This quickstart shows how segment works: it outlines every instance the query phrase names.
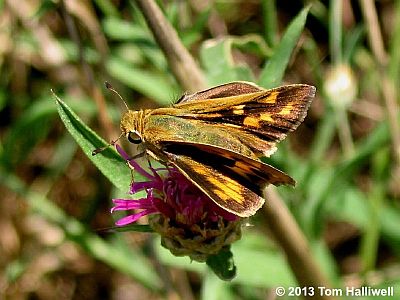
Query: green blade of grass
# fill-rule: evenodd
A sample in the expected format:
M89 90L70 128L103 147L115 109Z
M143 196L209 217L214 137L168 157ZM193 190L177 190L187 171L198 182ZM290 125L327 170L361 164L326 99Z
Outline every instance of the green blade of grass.
M263 16L264 24L264 35L267 42L269 46L274 47L277 41L277 18L276 1L274 0L263 0L262 3Z
M290 57L294 48L296 45L301 33L303 30L310 7L308 6L303 9L289 25L277 47L276 47L273 55L268 61L264 67L261 73L259 81L259 85L265 88L270 88L275 87L280 84L283 78L285 70L289 62Z
M159 72L153 72L135 67L128 64L123 60L119 58L113 57L106 62L107 71L113 76L128 86L140 92L148 97L153 99L162 105L168 105L173 97L179 94L178 90L175 88L173 82L166 75Z

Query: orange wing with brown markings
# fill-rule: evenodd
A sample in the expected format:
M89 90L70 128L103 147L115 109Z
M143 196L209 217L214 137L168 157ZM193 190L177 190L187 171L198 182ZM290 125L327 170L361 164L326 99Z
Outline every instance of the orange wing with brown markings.
M176 104L174 108L182 109L182 113L178 115L179 117L201 121L205 121L208 123L227 130L234 134L244 143L253 149L258 156L264 155L269 156L274 152L276 143L284 139L288 132L294 131L301 123L304 119L315 94L315 87L303 84L297 84L293 85L289 85L269 90L262 90L248 94L243 94L235 96L184 102Z

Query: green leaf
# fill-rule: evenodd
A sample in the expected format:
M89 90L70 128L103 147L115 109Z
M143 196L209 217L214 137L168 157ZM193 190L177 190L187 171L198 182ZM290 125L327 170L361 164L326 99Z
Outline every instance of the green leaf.
M178 90L174 88L172 80L170 81L168 77L158 72L151 72L147 70L140 69L131 65L127 65L126 61L115 57L107 61L106 66L108 72L113 76L128 86L145 95L150 98L152 98L163 106L171 103L171 97L178 95Z
M80 60L81 50L83 51L83 55L85 59L85 61L89 64L95 64L99 63L100 60L101 62L101 57L98 52L94 49L87 46L86 46L81 49L73 42L69 40L65 39L64 40L60 39L59 44L62 48L64 50L63 53L68 61L75 62L73 63L78 63Z
M8 284L16 282L24 273L27 269L29 264L24 258L20 257L20 258L11 262L8 262L8 264L4 270L4 275L8 283Z
M148 40L152 37L149 32L139 25L113 17L105 19L102 23L103 30L108 37L118 40L123 41Z
M86 155L111 182L122 191L126 191L129 189L131 177L130 169L126 165L124 160L113 148L109 147L96 156L92 156L92 151L98 148L106 146L108 144L85 124L82 121L60 98L55 95L58 112L64 124L67 129Z
M281 83L291 55L293 50L295 47L302 31L305 25L306 20L310 7L311 6L306 6L298 15L289 25L280 42L276 48L273 55L268 61L264 67L261 73L259 81L259 85L266 88L270 88L275 87Z
M8 99L9 101L7 94L6 95L6 90L2 89L0 91L0 113L7 104Z
M157 257L164 265L187 270L193 272L199 273L201 274L206 272L207 268L205 264L195 261L191 261L189 257L185 256L175 256L167 249L161 246L161 239L158 237L153 240L153 246L155 250Z
M119 16L118 8L115 7L111 0L95 0L94 2L99 9L103 14L107 16L112 17L118 18Z
M218 254L208 257L206 263L220 279L228 281L232 280L236 275L236 267L234 263L233 256L232 252L231 252L229 247L226 249L222 249Z
M368 210L368 203L366 197L360 189L351 184L347 182L339 182L337 187L335 189L335 193L329 194L326 198L324 206L324 211L331 217L341 221L345 221L350 223L356 226L361 229L364 229L367 225L369 221ZM320 218L322 216L314 215L315 218ZM353 213L357 211L357 214Z
M209 269L205 274L204 278L202 282L201 293L201 300L216 300L225 299L223 300L237 299L232 288L232 283L220 280L219 280L217 276Z
M242 64L234 64L233 54L232 52L235 47L247 52L252 52L264 56L269 54L269 50L267 46L260 36L252 34L240 37L229 37L218 39L210 40L202 44L200 55L201 61L206 71L208 80L210 85L216 85L228 82L240 80L249 81L254 81L254 77L248 65Z
M379 217L380 218L382 235L383 239L390 245L395 253L400 257L400 230L399 232L400 224L400 209L394 205L385 205L383 208L381 213Z
M260 233L248 231L244 232L242 239L232 244L232 250L238 270L237 277L231 282L234 284L239 284L256 287L271 288L275 286L291 286L295 285L296 281L282 251L273 246L271 242L264 237ZM255 265L257 270L255 273Z

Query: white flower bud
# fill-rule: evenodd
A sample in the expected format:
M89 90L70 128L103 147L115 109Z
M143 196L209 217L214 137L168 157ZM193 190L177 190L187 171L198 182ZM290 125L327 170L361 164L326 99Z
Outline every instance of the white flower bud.
M347 109L355 99L357 92L357 85L356 80L354 74L352 70L349 66L345 64L341 64L333 67L327 72L327 74L324 86L324 90L329 99L330 103L334 108L343 109Z

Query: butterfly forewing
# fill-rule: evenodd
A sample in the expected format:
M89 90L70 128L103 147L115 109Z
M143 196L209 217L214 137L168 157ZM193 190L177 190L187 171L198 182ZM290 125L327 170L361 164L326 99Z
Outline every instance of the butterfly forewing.
M315 87L307 85L290 85L268 90L262 90L254 93L228 97L182 103L175 106L177 108L182 109L182 118L202 120L224 128L234 134L241 140L249 145L255 151L258 156L263 155L268 156L275 151L275 143L280 141L285 138L288 132L295 130L304 119L309 106L315 94Z
M203 91L197 92L193 94L185 94L179 99L177 103L181 103L191 101L204 100L234 96L262 91L265 90L252 83L248 82L231 82L208 89Z

